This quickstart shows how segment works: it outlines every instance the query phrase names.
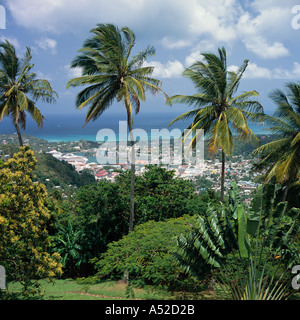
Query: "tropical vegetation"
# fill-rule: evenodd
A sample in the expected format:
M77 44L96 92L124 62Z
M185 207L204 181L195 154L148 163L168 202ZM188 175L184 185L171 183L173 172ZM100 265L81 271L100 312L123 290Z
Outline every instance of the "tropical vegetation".
M182 103L193 107L193 109L175 118L169 125L181 120L193 118L192 124L188 127L189 131L188 135L198 130L203 130L208 141L208 150L213 155L217 154L218 150L221 149L222 155L221 194L221 201L224 201L224 192L225 162L226 155L231 155L233 150L233 130L237 133L239 138L244 140L248 139L253 143L259 143L258 139L248 125L248 121L263 113L263 108L259 102L253 99L259 95L256 91L252 90L236 95L242 77L248 65L248 60L245 60L237 72L228 71L226 51L224 47L218 50L218 55L211 53L202 53L203 61L197 61L183 72L183 76L189 78L193 83L198 92L193 95L175 95L169 99L169 103ZM192 144L197 139L198 133L192 137Z
M0 261L4 265L10 281L16 281L22 284L25 296L31 292L36 293L39 288L37 278L53 278L61 275L62 271L62 266L60 262L60 255L55 252L51 254L49 251L50 245L50 240L48 235L47 224L50 218L50 214L46 205L47 193L44 185L33 182L32 172L35 168L36 162L33 151L32 153L28 146L20 148L19 152L11 159L0 165L0 231L1 236L0 249Z
M206 148L212 154L222 156L222 186L220 194L210 189L211 185L201 178L194 182L174 176L175 172L160 165L148 165L141 175L135 176L135 161L131 162L131 170L119 170L114 182L103 179L97 182L89 172L77 173L71 165L54 159L51 155L35 152L29 147L3 146L9 157L4 156L0 162L0 264L6 268L8 289L0 290L0 299L33 298L42 293L42 286L49 288L47 281L57 279L57 287L51 289L57 299L64 297L100 299L113 296L108 286L116 287L117 298L134 298L135 294L144 299L155 298L196 298L205 291L201 298L252 300L295 298L295 291L290 285L292 281L291 268L299 263L300 242L299 163L300 84L288 83L285 91L277 89L270 96L277 108L273 116L264 114L256 91L236 93L248 64L246 59L237 72L228 71L226 52L223 47L217 53L204 53L202 58L182 73L193 82L198 93L191 95L177 95L170 98L168 103L184 103L194 108L174 119L172 123L184 119L194 118L187 130L197 138L197 129L204 129L206 134ZM87 86L77 95L76 104L78 109L89 106L85 123L96 119L116 101L125 103L132 149L134 145L133 128L133 111L140 112L140 103L146 99L146 90L156 93L162 91L160 81L151 77L154 68L145 66L146 59L155 53L152 46L131 57L135 42L134 32L126 27L120 29L112 24L99 24L92 30L93 36L86 40L78 56L71 64L71 68L81 68L82 76L69 80L68 87ZM24 144L18 126L25 127L27 111L40 126L44 118L35 104L39 99L52 103L56 95L48 81L35 79L37 74L31 72L31 53L28 47L24 59L18 59L14 47L7 41L0 45L0 121L5 116L11 116L18 133L19 145ZM252 169L260 174L259 183L250 196L250 203L245 203L237 184L233 181L224 189L225 158L233 154L235 140L239 151L252 153L258 163ZM249 121L267 122L275 135L260 141L249 128ZM254 150L248 141L263 144Z
M6 116L11 117L15 126L18 136L20 146L22 147L23 143L20 128L25 129L26 127L26 114L29 113L38 126L42 127L45 118L35 104L39 101L50 103L56 102L55 101L57 94L52 88L51 84L47 80L41 79L37 79L37 74L32 71L34 64L31 63L32 56L30 47L26 47L26 52L24 57L20 58L17 56L15 47L10 42L6 41L0 43L0 122Z
M81 68L83 76L69 80L67 87L88 86L78 94L76 101L77 108L81 109L89 105L89 109L86 116L86 123L91 120L95 120L107 109L108 109L114 100L124 103L127 116L128 127L131 143L131 192L130 213L129 232L133 231L134 211L134 190L135 168L135 158L134 143L135 139L132 132L133 126L133 110L137 115L140 111L141 101L145 101L147 89L154 94L160 92L161 81L150 76L155 68L148 66L144 66L144 63L149 56L153 56L156 53L154 47L150 46L137 54L131 57L136 38L134 32L127 27L121 29L111 24L100 24L90 31L95 35L86 40L82 49L79 50L80 55L75 58L71 64L71 68Z
M258 155L261 159L256 165L257 170L265 169L264 178L266 182L270 182L273 177L277 183L283 184L286 186L283 198L285 200L290 187L299 187L300 152L300 84L296 83L288 83L286 86L286 92L279 89L273 91L270 96L273 101L277 105L277 109L272 117L270 116L265 116L264 119L270 126L270 130L275 134L279 135L280 139L277 140L264 145L254 151L254 155Z

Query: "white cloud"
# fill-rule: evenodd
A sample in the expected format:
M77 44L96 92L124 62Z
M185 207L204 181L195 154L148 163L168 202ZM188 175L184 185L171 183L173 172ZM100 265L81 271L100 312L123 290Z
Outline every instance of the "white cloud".
M153 77L162 78L175 78L181 76L182 72L184 71L184 67L180 61L176 60L174 61L169 61L165 64L162 64L162 63L158 61L153 61L147 62L146 61L145 66L153 66L154 70L152 75Z
M245 9L241 14L237 24L237 30L240 36L256 36L264 34L267 34L269 38L274 40L280 38L284 39L291 36L291 20L292 18L291 11L293 4L288 2L296 0L284 0L286 1L278 0L256 0L251 2L249 6L247 12Z
M274 77L278 79L299 79L300 75L300 65L298 62L294 62L292 70L287 70L283 68L275 68L274 71Z
M67 77L70 78L74 78L81 77L82 75L82 69L79 67L74 68L70 68L70 65L65 65L64 68L67 72Z
M211 0L209 1L191 1L187 7L190 12L189 22L188 27L189 32L193 34L198 36L203 35L210 35L213 39L218 41L229 42L236 39L237 33L236 34L235 24L237 19L241 13L241 9L239 1L231 0Z
M249 62L248 66L243 76L246 79L256 79L260 78L269 79L272 77L272 72L268 68L260 67L255 63L251 63ZM228 71L238 72L239 68L238 66L232 65L228 67Z
M47 80L47 81L51 82L53 79L49 76L40 71L37 71L36 74L36 78L39 79Z
M260 67L255 63L253 63L249 62L248 66L245 72L245 78L254 79L260 78L271 79L272 75L272 73L268 68Z
M190 53L191 54L187 56L185 60L185 64L188 68L189 67L193 64L198 61L201 61L203 57L200 52L201 51L195 50L197 51L193 51Z
M49 38L43 38L35 41L39 48L40 48L47 51L48 50L50 50L51 53L54 54L56 53L57 43L57 41L53 39Z
M216 51L217 47L218 47L216 42L209 40L202 40L198 42L196 46L194 46L190 53L185 59L185 64L188 68L190 66L197 61L202 61L203 57L201 53L208 52L212 52Z
M278 42L270 43L265 39L262 37L252 37L254 38L247 39L243 41L245 45L248 50L263 58L268 59L274 59L285 56L289 55L289 51L282 43Z
M0 38L1 42L7 41L11 43L15 48L17 51L21 49L21 46L18 39L15 37L7 37L1 36Z
M164 47L171 50L190 47L204 38L214 44L223 45L229 47L242 40L246 48L260 57L268 59L274 59L287 56L289 52L284 42L296 36L291 31L291 22L292 16L291 12L292 4L295 0L255 0L243 2L236 0L189 0L188 2L180 0L116 0L112 1L102 0L45 0L5 0L7 8L17 24L30 29L36 29L42 32L59 33L70 32L84 34L98 23L114 23L121 27L127 25L137 33L138 39L147 39L150 44L154 40L161 43ZM198 49L196 45L192 50L187 62L193 61Z
M255 63L253 63L249 62L248 66L244 74L244 78L247 79L281 79L292 80L299 79L300 75L300 63L294 61L293 68L290 70L283 68L277 68L271 69L264 67L259 66ZM238 66L232 65L228 67L228 71L230 71L237 72L239 68Z
M115 23L120 26L126 25L149 36L161 37L167 46L183 46L194 37L207 34L217 40L230 41L236 37L234 22L239 15L239 2L235 0L191 0L187 3L181 0L116 0L112 1L102 0L51 0L6 0L6 5L15 21L20 25L29 28L34 28L42 32L52 32L56 33L71 32L84 32L94 27L96 23ZM181 39L176 41L173 39Z
M161 40L161 44L165 47L169 49L179 49L190 46L191 45L191 41L189 40L175 40L170 37L165 37Z

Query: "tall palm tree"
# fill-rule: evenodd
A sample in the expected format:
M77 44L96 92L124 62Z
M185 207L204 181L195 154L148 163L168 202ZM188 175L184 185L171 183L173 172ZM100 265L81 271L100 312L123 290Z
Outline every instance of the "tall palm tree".
M219 56L212 53L202 53L203 61L198 61L184 71L183 76L191 79L199 93L192 95L175 95L169 99L169 103L182 103L194 106L194 109L183 114L172 121L170 125L177 121L193 117L193 121L189 127L191 133L198 129L203 129L208 140L209 151L212 155L216 155L220 147L222 154L221 191L221 202L224 198L225 166L225 156L231 154L233 149L233 135L232 131L235 130L240 139L250 139L251 142L258 143L259 141L248 125L248 120L256 119L256 113L262 113L263 109L259 102L250 98L257 97L258 93L254 90L235 95L240 83L240 81L248 65L248 60L245 60L237 72L228 71L227 66L226 49L218 49ZM196 134L192 140L192 144L197 138Z
M44 118L40 111L37 107L35 103L40 100L44 102L53 103L57 95L47 80L36 79L36 73L31 71L34 66L31 62L32 57L30 48L27 47L25 55L22 59L18 58L16 51L13 45L7 41L0 43L0 122L6 116L10 116L14 123L18 137L20 146L23 146L23 143L20 128L25 129L26 127L26 113L28 112L32 117L39 127L42 127Z
M254 155L260 156L260 161L255 165L258 169L267 168L267 171L265 175L265 181L268 182L274 177L278 183L286 185L284 196L285 201L289 187L299 179L300 159L300 83L295 83L291 82L286 85L286 92L278 89L273 91L269 96L278 107L273 116L265 116L265 122L271 126L270 129L274 134L279 134L280 138L277 140L261 146L254 151Z
M115 25L109 24L98 24L97 27L90 31L95 35L85 41L82 49L79 50L80 54L72 61L71 68L82 68L82 76L69 80L67 87L73 87L85 85L88 86L78 94L76 101L77 108L81 109L89 105L89 109L86 115L86 123L92 120L96 120L104 111L108 109L114 100L124 103L127 115L128 128L130 135L132 152L131 167L130 208L129 233L133 230L134 212L134 193L135 171L134 142L134 138L132 133L133 121L133 108L136 114L140 112L140 102L145 101L146 97L145 93L148 89L154 94L160 91L161 81L151 77L154 68L149 66L144 66L144 63L147 58L155 54L155 49L152 47L148 47L131 58L132 50L135 44L135 34L127 26L120 30Z

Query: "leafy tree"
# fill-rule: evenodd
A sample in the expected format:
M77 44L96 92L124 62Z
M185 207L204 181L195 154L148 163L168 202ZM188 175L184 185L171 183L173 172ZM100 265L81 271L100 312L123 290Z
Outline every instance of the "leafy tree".
M176 246L176 238L179 233L185 233L190 231L195 222L195 216L186 216L161 222L149 221L143 224L136 226L133 232L125 236L121 240L109 244L108 249L100 258L94 260L98 277L108 277L114 279L118 279L122 278L124 272L127 271L132 275L131 280L134 283L142 286L147 285L151 285L162 286L167 289L174 290L185 289L196 284L194 279L185 274L181 268L177 266L172 256L172 252Z
M74 167L70 164L65 161L60 161L49 154L39 154L36 156L38 163L35 171L38 181L39 181L45 184L49 191L55 186L59 186L67 190L69 185L80 187L84 185L90 184L95 182L95 179L93 175L85 170L81 174L77 173ZM45 179L51 180L49 181Z
M109 243L119 240L128 233L128 229L130 193L129 187L130 175L130 170L119 175L115 182L111 182L106 180L102 180L97 183L80 188L75 196L76 208L74 212L75 216L72 222L75 231L82 230L84 233L81 244L84 252L88 253L89 258L99 257L105 252ZM158 166L148 166L146 171L140 176L136 176L135 193L136 209L134 222L136 226L151 220L160 221L165 221L171 218L175 218L180 217L186 214L192 214L206 211L207 205L207 199L212 199L207 195L203 195L203 199L195 194L195 190L191 182L178 178L174 178L174 172ZM87 273L92 272L87 265L83 265Z
M180 217L185 214L195 214L197 209L195 204L197 201L197 197L195 194L195 188L191 182L180 178L175 178L175 172L156 165L148 165L142 176L136 177L135 190L135 199L136 203L135 222L137 224L143 223L149 220L162 221L172 218ZM116 182L124 191L124 200L128 202L129 198L128 182L130 178L130 172L125 172L117 177Z
M68 198L63 198L62 191L56 189L52 189L48 194L47 203L47 207L50 214L50 218L47 225L47 229L50 236L54 236L58 231L60 226L66 227L68 225L68 221L72 220L73 215L72 215L75 206L75 202L71 196L67 197Z
M18 153L11 159L1 165L0 176L0 235L1 239L0 246L0 261L5 267L9 280L20 282L24 289L24 293L28 293L30 287L36 287L38 278L53 278L61 274L62 270L60 262L60 257L58 253L49 254L49 249L50 243L47 228L47 223L50 217L49 211L46 206L46 199L47 195L45 187L41 184L33 182L32 172L36 166L36 162L33 151L28 147L22 147Z
M86 255L83 251L83 247L80 244L81 240L83 236L83 230L79 230L75 231L69 219L67 227L59 226L58 231L54 238L53 251L60 254L65 276L78 276L80 269L81 264L86 262Z
M155 54L154 47L147 47L145 50L130 58L135 42L135 34L127 26L120 30L115 26L111 24L98 24L96 28L90 31L95 35L93 37L86 40L83 47L80 51L80 55L74 59L71 65L72 68L81 67L83 76L77 78L71 79L68 83L67 87L84 86L88 86L78 94L76 101L77 108L81 109L89 105L89 109L86 116L86 123L92 120L96 120L105 110L109 108L113 101L123 102L125 106L132 150L131 169L131 192L130 213L129 232L133 231L134 209L134 186L135 172L134 139L132 131L133 123L133 107L136 114L140 112L140 102L146 99L145 91L149 90L153 93L158 93L160 90L161 82L151 77L153 71L153 67L143 65L147 58Z
M82 238L84 251L88 253L90 258L98 256L106 250L108 243L119 240L124 235L128 232L128 217L129 215L127 203L123 200L122 190L118 184L104 180L92 185L85 186L79 189L75 197L76 205L74 225L76 230L82 230L84 233L84 237Z
M272 117L266 115L264 120L271 126L270 129L273 133L281 135L279 139L269 143L265 144L254 151L254 155L259 155L261 159L257 164L255 168L260 169L264 168L268 169L265 175L265 182L269 182L274 176L277 183L284 184L286 185L283 201L285 201L289 187L298 181L299 181L300 159L300 84L294 83L288 83L286 86L286 92L279 90L274 90L270 96L273 101L277 105L277 109Z
M208 150L210 154L216 154L221 147L222 153L221 196L221 202L224 198L225 164L225 155L231 155L234 147L232 130L236 131L239 139L249 139L253 143L258 143L258 139L251 130L248 125L248 120L257 118L256 113L262 113L263 109L259 102L252 99L253 97L257 97L258 93L254 90L235 95L248 64L246 59L237 72L228 71L226 52L224 48L218 50L219 56L212 53L202 53L204 62L198 61L184 71L183 75L188 78L191 79L199 93L192 95L175 95L169 99L169 103L183 103L194 106L194 109L183 114L172 121L170 125L177 121L185 119L194 118L191 124L188 128L191 133L198 129L203 129L208 139ZM197 137L197 135L192 138L192 144Z
M33 64L31 64L32 57L30 48L26 48L26 52L24 58L21 59L17 57L15 47L7 41L0 43L0 121L6 116L10 116L14 123L18 136L20 146L23 146L22 137L20 131L20 127L25 130L26 126L26 113L28 112L39 127L43 126L44 117L36 106L36 102L40 100L49 103L55 102L56 93L52 88L48 80L36 79L36 73L32 72Z

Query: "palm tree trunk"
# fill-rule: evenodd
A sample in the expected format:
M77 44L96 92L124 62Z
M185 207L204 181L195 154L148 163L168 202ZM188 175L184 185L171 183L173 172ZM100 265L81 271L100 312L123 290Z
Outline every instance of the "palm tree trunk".
M133 231L134 221L134 195L135 175L135 157L134 138L131 126L130 126L129 130L130 130L131 150L131 174L130 193L130 209L129 228L129 233Z
M223 150L222 151L222 163L221 180L221 196L220 201L223 202L224 200L224 191L225 185L224 187L225 183L225 154Z
M129 232L130 234L133 230L134 224L134 195L135 175L135 154L134 141L134 137L132 131L132 127L129 123L129 129L131 144L131 174L130 193L130 208L129 227ZM127 285L129 282L129 274L128 270L125 270L124 275L124 281Z
M19 125L17 121L15 124L15 126L17 133L20 147L23 147L23 142L22 137L20 131Z

